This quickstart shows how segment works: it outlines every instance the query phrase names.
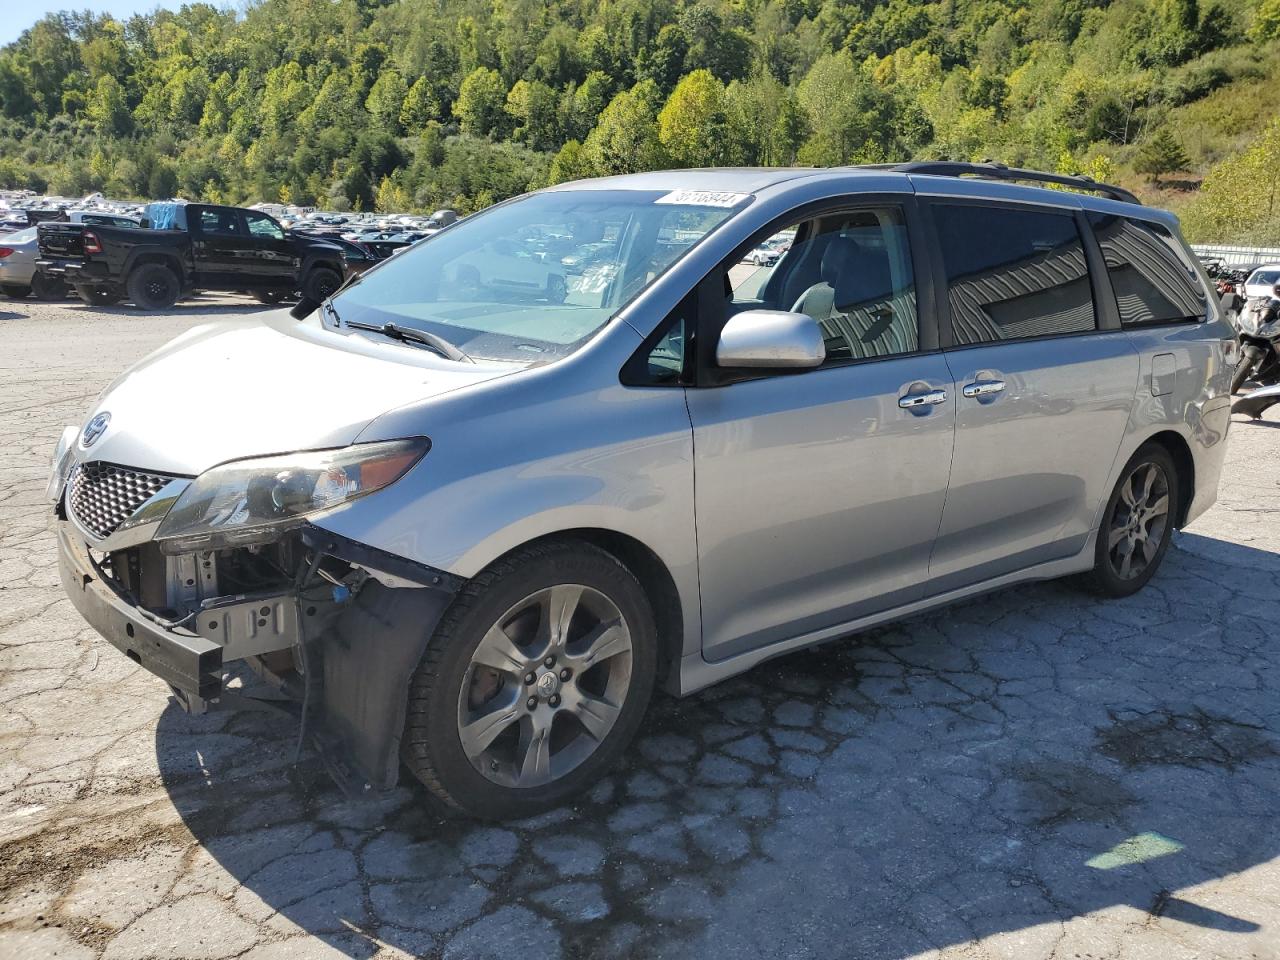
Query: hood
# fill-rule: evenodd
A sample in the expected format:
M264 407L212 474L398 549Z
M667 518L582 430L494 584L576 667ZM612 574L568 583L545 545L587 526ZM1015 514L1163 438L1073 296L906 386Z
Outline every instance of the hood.
M325 329L316 320L299 322L282 310L263 319L227 321L194 328L130 368L103 392L80 428L101 412L110 414L106 429L87 450L78 440L74 448L77 461L98 460L164 473L195 475L226 460L277 453L348 445L378 414L522 369L513 365L453 363L424 350Z

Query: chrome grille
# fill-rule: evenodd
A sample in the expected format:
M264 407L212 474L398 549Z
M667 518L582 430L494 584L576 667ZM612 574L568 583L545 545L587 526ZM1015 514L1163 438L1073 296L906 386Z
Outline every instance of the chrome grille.
M115 531L121 523L174 478L169 476L148 473L109 463L95 461L76 465L68 482L68 497L69 511L83 528L103 540Z

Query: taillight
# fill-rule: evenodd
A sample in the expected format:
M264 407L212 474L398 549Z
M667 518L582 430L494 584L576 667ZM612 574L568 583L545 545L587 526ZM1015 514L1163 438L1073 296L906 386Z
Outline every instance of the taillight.
M0 247L0 259L6 258L14 253L14 249L6 247Z
M100 240L92 231L86 231L82 233L83 250L85 254L101 254L103 250Z

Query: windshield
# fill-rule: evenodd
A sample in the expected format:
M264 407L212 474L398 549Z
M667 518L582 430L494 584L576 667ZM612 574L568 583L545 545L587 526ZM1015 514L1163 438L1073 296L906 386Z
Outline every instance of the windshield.
M1250 285L1273 285L1280 282L1280 269L1265 269L1256 271L1247 282Z
M672 263L725 220L749 198L740 197L723 207L725 195L692 195L651 191L577 191L541 193L499 206L461 222L406 250L333 298L334 305L343 322L418 328L445 338L472 358L547 363L573 352Z

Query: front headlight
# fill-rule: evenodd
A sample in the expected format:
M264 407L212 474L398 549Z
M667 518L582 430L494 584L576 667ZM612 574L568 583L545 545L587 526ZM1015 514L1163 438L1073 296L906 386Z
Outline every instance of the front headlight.
M342 449L304 452L229 462L208 470L191 483L162 522L155 538L166 553L189 553L272 540L282 531L302 524L307 517L384 488L404 475L430 448L425 437L353 445Z
M75 443L80 431L76 426L68 425L64 429L54 450L46 492L49 501L55 502L60 499L66 478L68 454Z

